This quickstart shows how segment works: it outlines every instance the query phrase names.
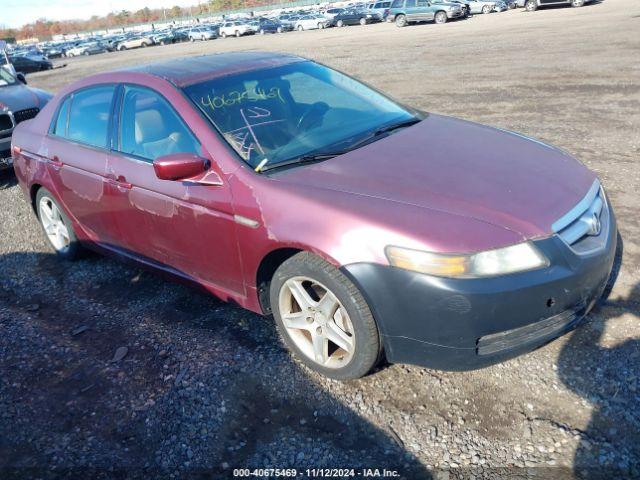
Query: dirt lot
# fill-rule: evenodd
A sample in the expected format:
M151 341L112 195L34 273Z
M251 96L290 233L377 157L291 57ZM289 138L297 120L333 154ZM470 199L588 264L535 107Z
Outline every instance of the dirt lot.
M563 8L527 13L517 10L441 25L420 25L400 29L388 24L166 46L68 60L65 68L28 76L31 85L53 91L87 74L158 59L231 50L260 49L287 51L316 59L358 77L419 108L512 129L554 143L579 157L602 177L617 214L626 249L621 274L610 301L595 310L577 331L529 355L493 367L469 373L449 373L399 365L387 366L359 381L341 383L324 380L295 363L279 345L272 322L151 274L95 255L73 264L60 263L46 247L44 237L12 177L3 177L0 195L0 464L6 477L36 474L170 476L196 475L209 468L221 477L235 467L390 467L408 478L452 475L581 477L640 475L640 171L640 4L632 0L608 0L579 9ZM111 361L120 346L129 349L122 361Z

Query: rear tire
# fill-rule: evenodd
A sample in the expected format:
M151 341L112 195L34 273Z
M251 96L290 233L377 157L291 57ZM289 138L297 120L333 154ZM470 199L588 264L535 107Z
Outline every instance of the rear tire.
M304 29L305 28L301 25L300 24L297 28L298 31L302 32Z
M491 13L492 10L490 6L488 5L484 5L482 8L482 12L483 14L487 14Z
M572 7L576 8L584 6L585 0L572 0L571 4L572 6Z
M359 21L359 22L361 26L365 26L367 23L367 22L365 18L361 18Z
M141 47L143 48L145 48L149 45L145 42L142 42Z
M397 27L403 27L407 26L407 20L405 15L399 15L395 17L395 23Z
M344 24L343 20L338 20L336 24L337 27L343 27L344 25Z
M224 40L227 36L226 32L222 32L221 35L221 36Z
M447 16L446 12L442 11L437 11L434 17L434 22L437 24L442 24L446 23L448 19Z
M333 379L344 380L359 378L367 374L376 364L382 350L377 326L369 307L361 293L351 281L338 269L321 258L308 252L301 252L285 261L276 271L270 284L270 300L277 328L282 340L296 358L313 370ZM299 302L300 297L311 300L311 307ZM324 295L328 295L329 302L323 304ZM344 350L337 345L342 342L346 346ZM297 285L301 288L290 289L290 285ZM283 321L282 315L289 316L288 320ZM305 319L304 311L310 313ZM339 343L333 343L334 337Z
M537 10L538 6L536 0L527 0L525 3L525 10L529 12L532 12Z
M241 35L240 31L236 31L235 34L236 37L240 37Z
M48 190L43 187L38 190L36 197L36 209L39 222L44 232L50 246L60 258L70 261L76 259L81 252L82 248L73 229L72 223L63 210L53 195ZM60 232L64 229L66 236L66 246L56 240L52 240L54 230Z

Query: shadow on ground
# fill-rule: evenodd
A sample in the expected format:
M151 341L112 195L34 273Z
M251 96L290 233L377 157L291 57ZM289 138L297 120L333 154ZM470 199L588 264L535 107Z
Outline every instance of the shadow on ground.
M13 253L0 256L0 431L0 469L3 478L28 476L155 477L231 476L233 468L364 468L397 470L404 478L429 478L429 473L391 432L370 423L330 392L332 382L320 379L297 365L279 345L272 321L159 277L92 254L78 262L66 263L49 253ZM115 354L128 349L120 360Z
M640 466L636 464L634 459L640 458L640 413L637 408L628 407L640 405L640 384L638 376L640 371L640 339L630 339L611 347L602 345L608 325L625 313L636 313L640 308L640 284L636 284L627 298L603 301L590 315L588 323L578 328L564 345L558 360L559 377L569 389L593 405L593 413L586 429L578 432L580 441L574 460L574 472L576 477L585 479L640 478ZM613 275L617 279L622 257L622 244L620 240L618 257Z

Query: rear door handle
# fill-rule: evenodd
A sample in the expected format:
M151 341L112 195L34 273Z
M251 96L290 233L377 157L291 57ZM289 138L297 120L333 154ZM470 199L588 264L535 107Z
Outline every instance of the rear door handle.
M132 184L127 182L125 177L124 176L120 176L116 179L110 178L108 179L109 183L120 189L128 190L132 189L133 185Z
M47 159L48 163L56 170L58 170L62 168L64 164L59 158L58 156L55 156L52 158Z

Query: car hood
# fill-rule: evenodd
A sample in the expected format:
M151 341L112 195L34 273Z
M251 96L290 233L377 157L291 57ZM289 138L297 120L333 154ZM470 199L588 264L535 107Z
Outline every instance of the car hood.
M36 89L32 89L20 83L15 85L5 86L0 87L0 110L3 105L13 112L34 107L42 108L46 102L46 100L49 95L43 91Z
M323 162L289 170L277 175L278 180L295 184L386 200L389 208L379 213L381 218L393 214L394 209L404 204L472 218L513 231L525 238L543 237L552 233L552 224L571 209L586 195L596 176L573 157L554 147L518 134L453 118L430 114L421 122L361 148Z

